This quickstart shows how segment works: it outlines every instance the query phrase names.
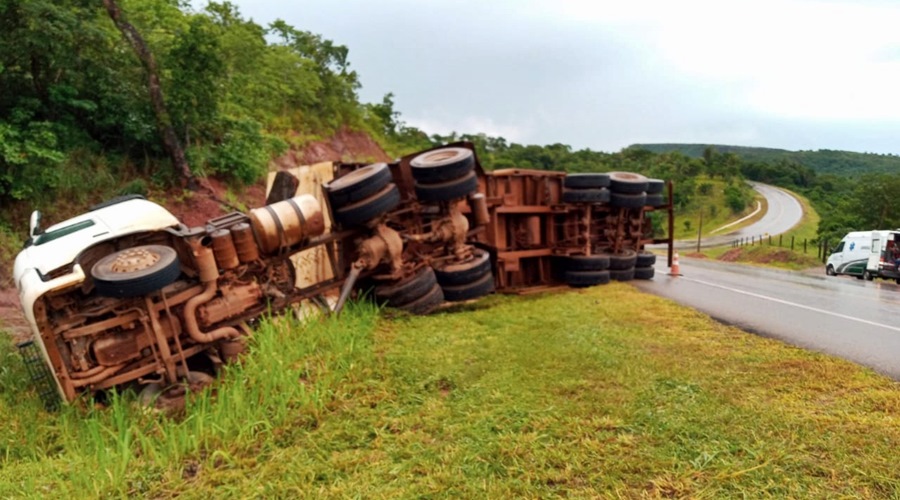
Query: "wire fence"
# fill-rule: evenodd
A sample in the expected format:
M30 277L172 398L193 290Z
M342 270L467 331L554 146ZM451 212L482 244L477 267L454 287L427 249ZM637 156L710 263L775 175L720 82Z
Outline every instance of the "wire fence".
M825 263L830 252L829 243L827 239L821 241L814 239L803 238L802 240L792 235L788 236L780 234L773 237L772 235L764 235L745 237L740 238L732 242L732 248L737 248L749 246L761 246L765 245L783 248L790 248L791 251L801 252L808 255L812 251L816 252L818 259Z

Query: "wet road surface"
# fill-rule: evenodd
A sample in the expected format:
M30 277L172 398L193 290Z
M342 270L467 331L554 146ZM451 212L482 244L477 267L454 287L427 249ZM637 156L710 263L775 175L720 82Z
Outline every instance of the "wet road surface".
M900 381L900 288L895 283L879 280L869 282L849 277L829 277L802 273L691 259L681 259L682 277L670 277L663 258L657 262L656 275L652 281L633 281L642 290L668 298L701 311L721 321L761 335L779 339L793 345L838 356L871 368Z

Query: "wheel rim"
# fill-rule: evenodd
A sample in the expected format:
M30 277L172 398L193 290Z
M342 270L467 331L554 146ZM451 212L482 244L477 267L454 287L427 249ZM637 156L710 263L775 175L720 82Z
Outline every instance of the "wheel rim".
M152 251L147 247L138 247L125 250L117 254L110 266L111 271L118 274L131 273L144 270L152 267L159 261L161 257L159 253Z

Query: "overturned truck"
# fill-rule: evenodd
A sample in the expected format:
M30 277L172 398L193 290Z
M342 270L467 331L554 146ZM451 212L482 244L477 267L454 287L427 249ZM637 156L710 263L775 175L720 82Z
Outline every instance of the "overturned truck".
M239 357L251 332L250 322L269 311L277 312L307 300L330 312L339 311L348 297L364 283L378 302L416 314L428 314L446 302L471 300L495 291L518 292L569 286L594 286L614 280L652 279L656 256L644 250L646 244L668 242L671 260L672 184L627 172L579 174L513 169L484 172L470 143L455 143L408 156L389 164L328 164L300 181L300 189L247 213L235 212L209 220L203 227L188 227L159 205L138 197L124 197L94 207L86 213L42 230L38 212L32 218L30 240L15 261L14 276L26 318L32 326L33 339L18 346L47 407L119 387L134 387L145 401L177 406L186 391L209 383L218 367ZM650 214L655 211L668 214L668 239L653 239Z

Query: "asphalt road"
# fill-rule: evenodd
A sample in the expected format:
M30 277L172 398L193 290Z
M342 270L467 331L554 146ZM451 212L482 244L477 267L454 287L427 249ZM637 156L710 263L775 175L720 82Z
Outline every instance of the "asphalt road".
M778 339L797 346L838 356L871 368L900 381L900 286L884 281L868 282L849 277L830 277L786 271L755 268L748 266L681 258L682 277L670 277L662 259L658 259L656 277L651 281L634 281L635 285L645 291L668 298L701 311L721 321L761 335Z
M788 231L802 220L803 212L802 206L796 198L787 192L779 188L761 183L750 182L751 186L766 198L768 206L766 213L760 220L746 227L701 239L701 247L705 248L726 245L738 239L780 234ZM675 248L684 249L696 248L696 240L691 241L675 241Z

